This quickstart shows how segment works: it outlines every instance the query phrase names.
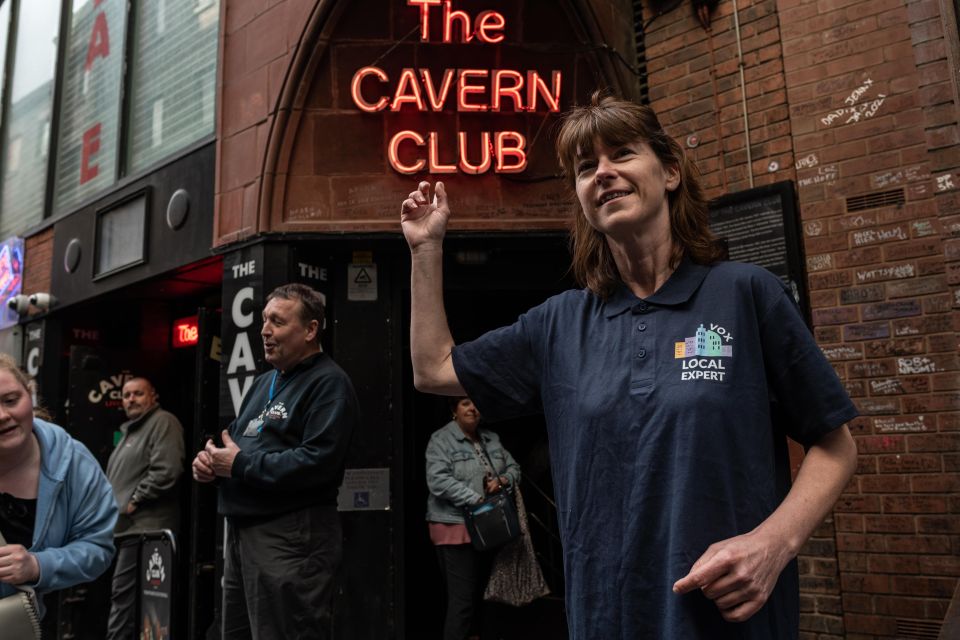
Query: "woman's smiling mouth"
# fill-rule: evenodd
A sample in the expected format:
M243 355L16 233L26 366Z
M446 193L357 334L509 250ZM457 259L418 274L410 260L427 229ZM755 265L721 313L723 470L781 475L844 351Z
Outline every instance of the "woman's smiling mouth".
M625 190L619 190L615 191L609 191L602 194L597 201L597 206L601 206L608 202L631 194L633 191Z

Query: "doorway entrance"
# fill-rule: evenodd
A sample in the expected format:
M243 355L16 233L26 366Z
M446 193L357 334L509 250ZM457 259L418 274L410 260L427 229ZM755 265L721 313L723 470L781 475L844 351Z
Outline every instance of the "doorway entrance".
M221 260L214 259L170 275L134 285L64 309L48 318L48 332L56 331L59 348L59 376L47 374L41 391L55 420L75 438L85 444L104 467L118 439L120 424L125 421L121 400L121 387L132 375L149 377L159 393L159 405L174 414L183 425L187 471L191 455L203 445L205 434L217 432L219 357ZM176 589L172 620L167 632L187 638L202 638L212 622L214 581L215 492L211 489L197 487L185 472L179 484L180 529L177 533ZM58 597L47 597L47 605L54 605L44 620L45 637L99 640L104 637L109 609L112 571L108 571L95 582L62 591Z
M565 235L555 234L519 236L515 235L448 237L444 250L444 284L446 311L454 340L459 344L476 338L490 330L511 324L523 313L547 298L574 286L568 271L569 261ZM540 415L483 425L498 433L504 446L520 464L522 476L521 487L537 559L552 594L521 608L486 602L483 613L484 640L519 640L534 637L567 638L564 603L562 557L550 471L545 422ZM406 545L405 560L406 638L419 639L441 639L445 597L442 578L424 518L427 493L425 481L425 449L432 433L451 420L446 398L420 393L413 388L407 352L404 383L405 463ZM407 291L403 331L409 333L409 291Z

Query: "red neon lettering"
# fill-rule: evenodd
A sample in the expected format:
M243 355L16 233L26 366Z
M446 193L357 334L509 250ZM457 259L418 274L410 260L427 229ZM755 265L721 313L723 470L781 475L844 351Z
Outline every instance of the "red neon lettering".
M375 76L381 82L387 82L389 79L386 73L382 70L376 67L363 67L355 73L351 82L351 95L356 106L360 109L367 112L376 112L383 109L388 105L389 101L386 97L381 96L375 103L368 102L363 98L361 90L361 84L364 78L371 75Z
M459 145L459 167L465 173L477 175L488 172L492 164L491 153L491 141L489 132L482 132L480 147L482 152L480 165L471 165L468 159L467 146L467 133L462 131L458 133Z
M430 6L440 6L442 1L443 0L408 0L408 6L420 6L421 41L429 41L429 10Z
M103 0L94 0L94 8L96 8L100 6L102 4Z
M102 57L106 58L109 54L109 33L105 13L101 12L96 16L88 47L87 55L84 67L85 71L89 71L92 67L94 60L98 57Z
M448 43L452 42L453 21L457 20L460 24L461 37L460 42L465 43L469 42L472 38L470 26L470 17L466 12L459 10L452 10L452 4L451 0L445 0L443 10L443 42Z
M455 164L440 164L439 157L438 140L438 136L437 132L430 132L428 136L429 143L428 164L428 169L431 174L442 173L454 173L458 170Z
M488 107L484 104L468 104L466 98L468 94L484 93L485 89L484 85L472 85L468 83L471 77L482 78L486 78L489 74L488 70L470 69L462 69L459 73L458 102L458 111L486 111Z
M418 146L423 146L426 142L424 138L416 132L408 130L398 132L392 137L388 146L388 159L392 167L401 174L413 174L423 169L426 163L422 158L417 160L413 165L404 165L399 159L399 144L405 140L412 140Z
M81 185L96 177L99 171L99 164L91 164L91 157L100 151L100 138L101 124L97 123L83 133L82 138L80 177Z
M421 73L428 100L433 111L441 111L448 95L452 82L454 74L454 70L450 69L445 69L439 93L436 90L431 76L428 70L422 69Z
M513 100L514 109L520 111L524 110L524 105L521 92L524 81L522 74L513 70L508 70L498 69L493 72L492 81L492 97L491 110L498 113L501 109L502 98L509 97ZM505 85L505 81L513 83Z
M476 34L478 39L482 42L490 44L494 44L503 41L505 37L502 31L505 27L506 23L505 17L499 12L488 10L480 13L477 18L476 25ZM500 30L500 34L495 32Z
M187 324L180 324L176 326L177 334L177 341L179 345L189 345L198 343L198 326Z
M408 68L403 69L399 78L391 108L392 111L399 111L403 104L407 103L411 103L416 105L419 111L426 111L426 105L423 99L414 69Z
M542 77L535 70L530 70L527 74L527 87L528 93L527 104L529 111L535 111L537 107L537 94L541 95L544 99L550 111L557 112L560 110L561 72L557 70L552 71L551 77L552 83L552 88L548 88Z
M497 173L518 173L523 171L527 165L527 159L525 151L526 140L524 136L518 132L508 131L503 132L497 132L495 139L497 161L496 170ZM507 157L515 158L516 162L509 164L505 161ZM508 146L508 140L513 140L514 146Z

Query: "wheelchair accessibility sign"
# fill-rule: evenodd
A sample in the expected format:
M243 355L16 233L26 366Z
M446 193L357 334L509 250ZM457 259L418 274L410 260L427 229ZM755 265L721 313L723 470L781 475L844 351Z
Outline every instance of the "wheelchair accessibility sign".
M389 476L390 468L367 468L365 469L347 469L338 496L338 511L382 511L390 509Z

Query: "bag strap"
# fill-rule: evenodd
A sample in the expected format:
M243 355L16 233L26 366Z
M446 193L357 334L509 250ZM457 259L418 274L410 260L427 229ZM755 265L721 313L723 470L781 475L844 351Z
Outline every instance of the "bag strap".
M493 467L492 460L489 455L484 444L482 435L478 433L478 440L473 442L474 449L475 453L487 472L491 477L496 479L500 490L503 490L504 486L500 481L499 477L500 477Z

